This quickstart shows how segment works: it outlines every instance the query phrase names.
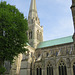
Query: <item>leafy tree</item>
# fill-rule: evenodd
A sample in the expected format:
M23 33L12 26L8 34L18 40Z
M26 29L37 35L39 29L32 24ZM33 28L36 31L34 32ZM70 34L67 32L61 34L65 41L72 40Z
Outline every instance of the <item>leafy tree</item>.
M26 32L28 28L28 26L27 19L23 17L25 16L20 12L19 11L16 7L6 3L5 0L3 3L1 0L0 5L0 68L2 64L3 66L4 61L6 60L12 62L15 56L18 56L19 53L22 53L26 51L27 50L23 47L26 46L27 41L28 43Z

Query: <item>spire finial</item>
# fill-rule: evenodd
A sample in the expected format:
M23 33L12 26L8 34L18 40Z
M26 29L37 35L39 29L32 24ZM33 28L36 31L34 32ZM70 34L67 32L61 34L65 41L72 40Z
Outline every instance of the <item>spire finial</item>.
M35 17L37 17L37 11L36 4L36 0L31 0L30 10L29 11L29 15L28 16L32 18Z

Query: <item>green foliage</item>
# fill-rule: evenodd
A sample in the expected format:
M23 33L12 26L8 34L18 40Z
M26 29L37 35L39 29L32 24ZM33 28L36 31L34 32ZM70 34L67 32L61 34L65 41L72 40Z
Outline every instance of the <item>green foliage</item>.
M3 74L6 70L2 65L0 68L0 74Z
M11 63L15 56L18 56L19 53L22 53L26 51L27 50L23 47L26 46L27 41L28 43L26 32L28 28L28 26L27 19L23 17L25 16L21 13L19 11L16 7L9 4L8 4L4 1L5 2L0 2L0 61L3 60L1 61L9 60Z

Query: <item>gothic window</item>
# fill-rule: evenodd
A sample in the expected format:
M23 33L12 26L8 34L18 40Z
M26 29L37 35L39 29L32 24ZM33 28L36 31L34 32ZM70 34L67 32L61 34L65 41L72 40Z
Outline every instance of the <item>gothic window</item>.
M75 63L74 61L73 68L73 75L75 75Z
M31 64L30 71L30 75L32 75L32 62Z
M50 53L46 53L47 58L49 54Z
M66 66L62 60L59 65L59 75L67 75L67 71Z
M30 31L29 34L29 39L32 39L32 31Z
M32 38L32 30L31 32L31 40Z
M37 68L36 71L37 74L35 75L42 75L42 68Z
M53 68L52 64L48 64L47 67L47 75L53 75Z

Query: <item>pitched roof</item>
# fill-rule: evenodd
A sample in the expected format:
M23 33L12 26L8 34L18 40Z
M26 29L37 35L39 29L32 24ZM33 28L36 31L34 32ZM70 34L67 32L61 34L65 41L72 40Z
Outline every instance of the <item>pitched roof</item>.
M37 47L37 48L41 48L53 46L63 44L69 43L73 42L72 36L67 36L69 37L65 37L52 40L40 42Z

